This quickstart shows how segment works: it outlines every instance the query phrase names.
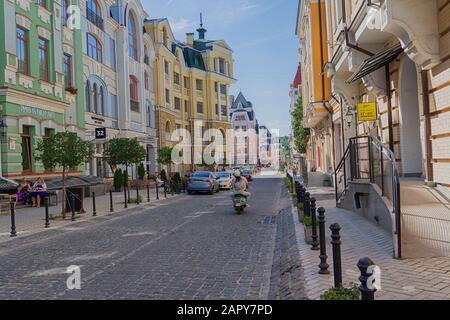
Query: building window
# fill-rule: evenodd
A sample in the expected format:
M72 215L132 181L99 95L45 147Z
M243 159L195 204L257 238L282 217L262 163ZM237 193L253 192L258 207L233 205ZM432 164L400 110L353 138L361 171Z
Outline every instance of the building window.
M226 85L222 84L220 86L220 90L221 94L226 95L227 93L227 89Z
M167 104L170 104L171 100L171 97L169 89L166 89L165 92L165 100Z
M149 76L147 71L145 71L144 74L144 81L145 89L148 90L149 90Z
M225 60L221 58L219 58L219 73L224 74L225 74Z
M62 0L61 3L61 22L62 26L67 26L67 20L68 16L67 13L69 5L69 0Z
M189 89L190 88L189 83L189 79L188 77L184 77L184 87L185 89Z
M48 8L47 5L47 0L38 0L36 1L37 5L38 5L42 7L47 9Z
M166 61L164 61L164 66L165 74L169 75L169 63Z
M28 32L25 30L17 26L16 31L16 44L17 50L18 68L18 72L24 74L28 75L29 73L28 56Z
M102 46L101 44L96 37L91 34L87 34L87 52L88 56L95 60L99 62L102 62Z
M174 84L180 85L180 74L176 72L174 72Z
M93 88L92 94L93 100L93 110L90 111L93 111L94 113L98 113L98 93L97 84L94 83Z
M203 114L203 102L197 102L197 113L202 114Z
M66 54L64 54L64 66L65 82L66 88L71 88L73 87L72 74L72 58L70 55Z
M138 87L138 81L134 76L130 76L130 100L131 110L137 112L139 112L139 106Z
M23 134L21 135L22 141L22 164L23 172L31 172L32 170L32 162L33 156L32 144L31 140L33 131L34 131L34 127L24 125L23 128Z
M163 28L162 33L162 42L164 46L168 47L168 37L167 33L166 28Z
M44 39L40 38L38 40L38 50L39 50L38 54L39 58L40 74L40 79L45 81L49 81L48 59L48 41Z
M103 20L101 17L101 12L100 7L97 0L88 0L86 3L86 16L88 20L99 28L103 30Z
M134 60L138 61L138 54L137 35L136 30L137 30L135 21L131 14L130 13L128 20L128 35L129 53L129 57L133 58Z
M100 110L99 109L97 113L103 115L105 114L104 105L104 90L103 86L100 86L99 92L99 96Z
M223 116L227 116L228 112L227 110L227 106L226 105L222 105L221 108L221 115Z
M199 91L203 91L203 80L197 79L196 80L196 89Z
M185 100L184 103L184 112L187 113L188 112L188 108L189 104L188 100Z
M219 115L219 108L218 104L215 104L215 111L216 115Z
M90 87L90 83L91 82L87 81L85 89L85 94L86 98L85 109L86 112L90 112L91 110L91 96Z
M181 110L181 99L177 97L175 97L174 100L174 108L177 110Z
M147 104L147 126L149 127L153 127L153 123L152 118L153 114L153 110L151 102L148 101Z

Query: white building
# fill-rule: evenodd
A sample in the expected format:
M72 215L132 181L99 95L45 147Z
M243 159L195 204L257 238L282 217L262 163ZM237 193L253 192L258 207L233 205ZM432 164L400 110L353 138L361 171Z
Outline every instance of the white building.
M122 137L137 138L147 149L147 170L155 171L157 143L154 116L153 72L152 67L155 56L154 44L151 38L144 30L144 19L148 16L139 0L80 0L82 12L83 77L85 94L85 102L86 138L96 144L94 160L88 165L87 170L89 174L105 177L111 176L110 168L103 160L102 155L105 142L114 137ZM95 132L96 128L106 128L106 139L96 139Z

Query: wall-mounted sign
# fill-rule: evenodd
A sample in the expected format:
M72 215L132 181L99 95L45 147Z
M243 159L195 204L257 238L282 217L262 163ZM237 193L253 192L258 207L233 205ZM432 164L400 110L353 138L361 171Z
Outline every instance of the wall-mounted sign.
M358 118L358 122L372 121L376 121L378 117L377 116L377 106L376 102L371 102L369 103L359 103L358 106L358 113L357 111Z
M96 128L95 131L95 138L98 139L106 139L106 128Z
M41 109L22 105L20 108L20 112L24 114L29 114L42 118L48 119L52 119L55 117L55 113L51 111Z

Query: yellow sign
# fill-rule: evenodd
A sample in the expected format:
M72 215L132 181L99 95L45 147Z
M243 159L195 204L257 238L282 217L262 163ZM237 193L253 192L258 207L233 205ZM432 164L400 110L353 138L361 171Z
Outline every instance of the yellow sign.
M370 103L359 103L358 106L358 122L371 121L376 121L377 119L377 106L376 102L372 102Z

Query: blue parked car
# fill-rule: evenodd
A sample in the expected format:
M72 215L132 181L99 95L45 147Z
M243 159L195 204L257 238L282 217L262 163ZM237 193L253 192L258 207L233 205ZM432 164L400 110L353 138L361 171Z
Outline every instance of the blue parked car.
M188 194L192 194L194 192L207 192L212 195L214 192L220 192L220 185L218 180L214 173L208 172L194 172L191 176L189 180L187 188Z

